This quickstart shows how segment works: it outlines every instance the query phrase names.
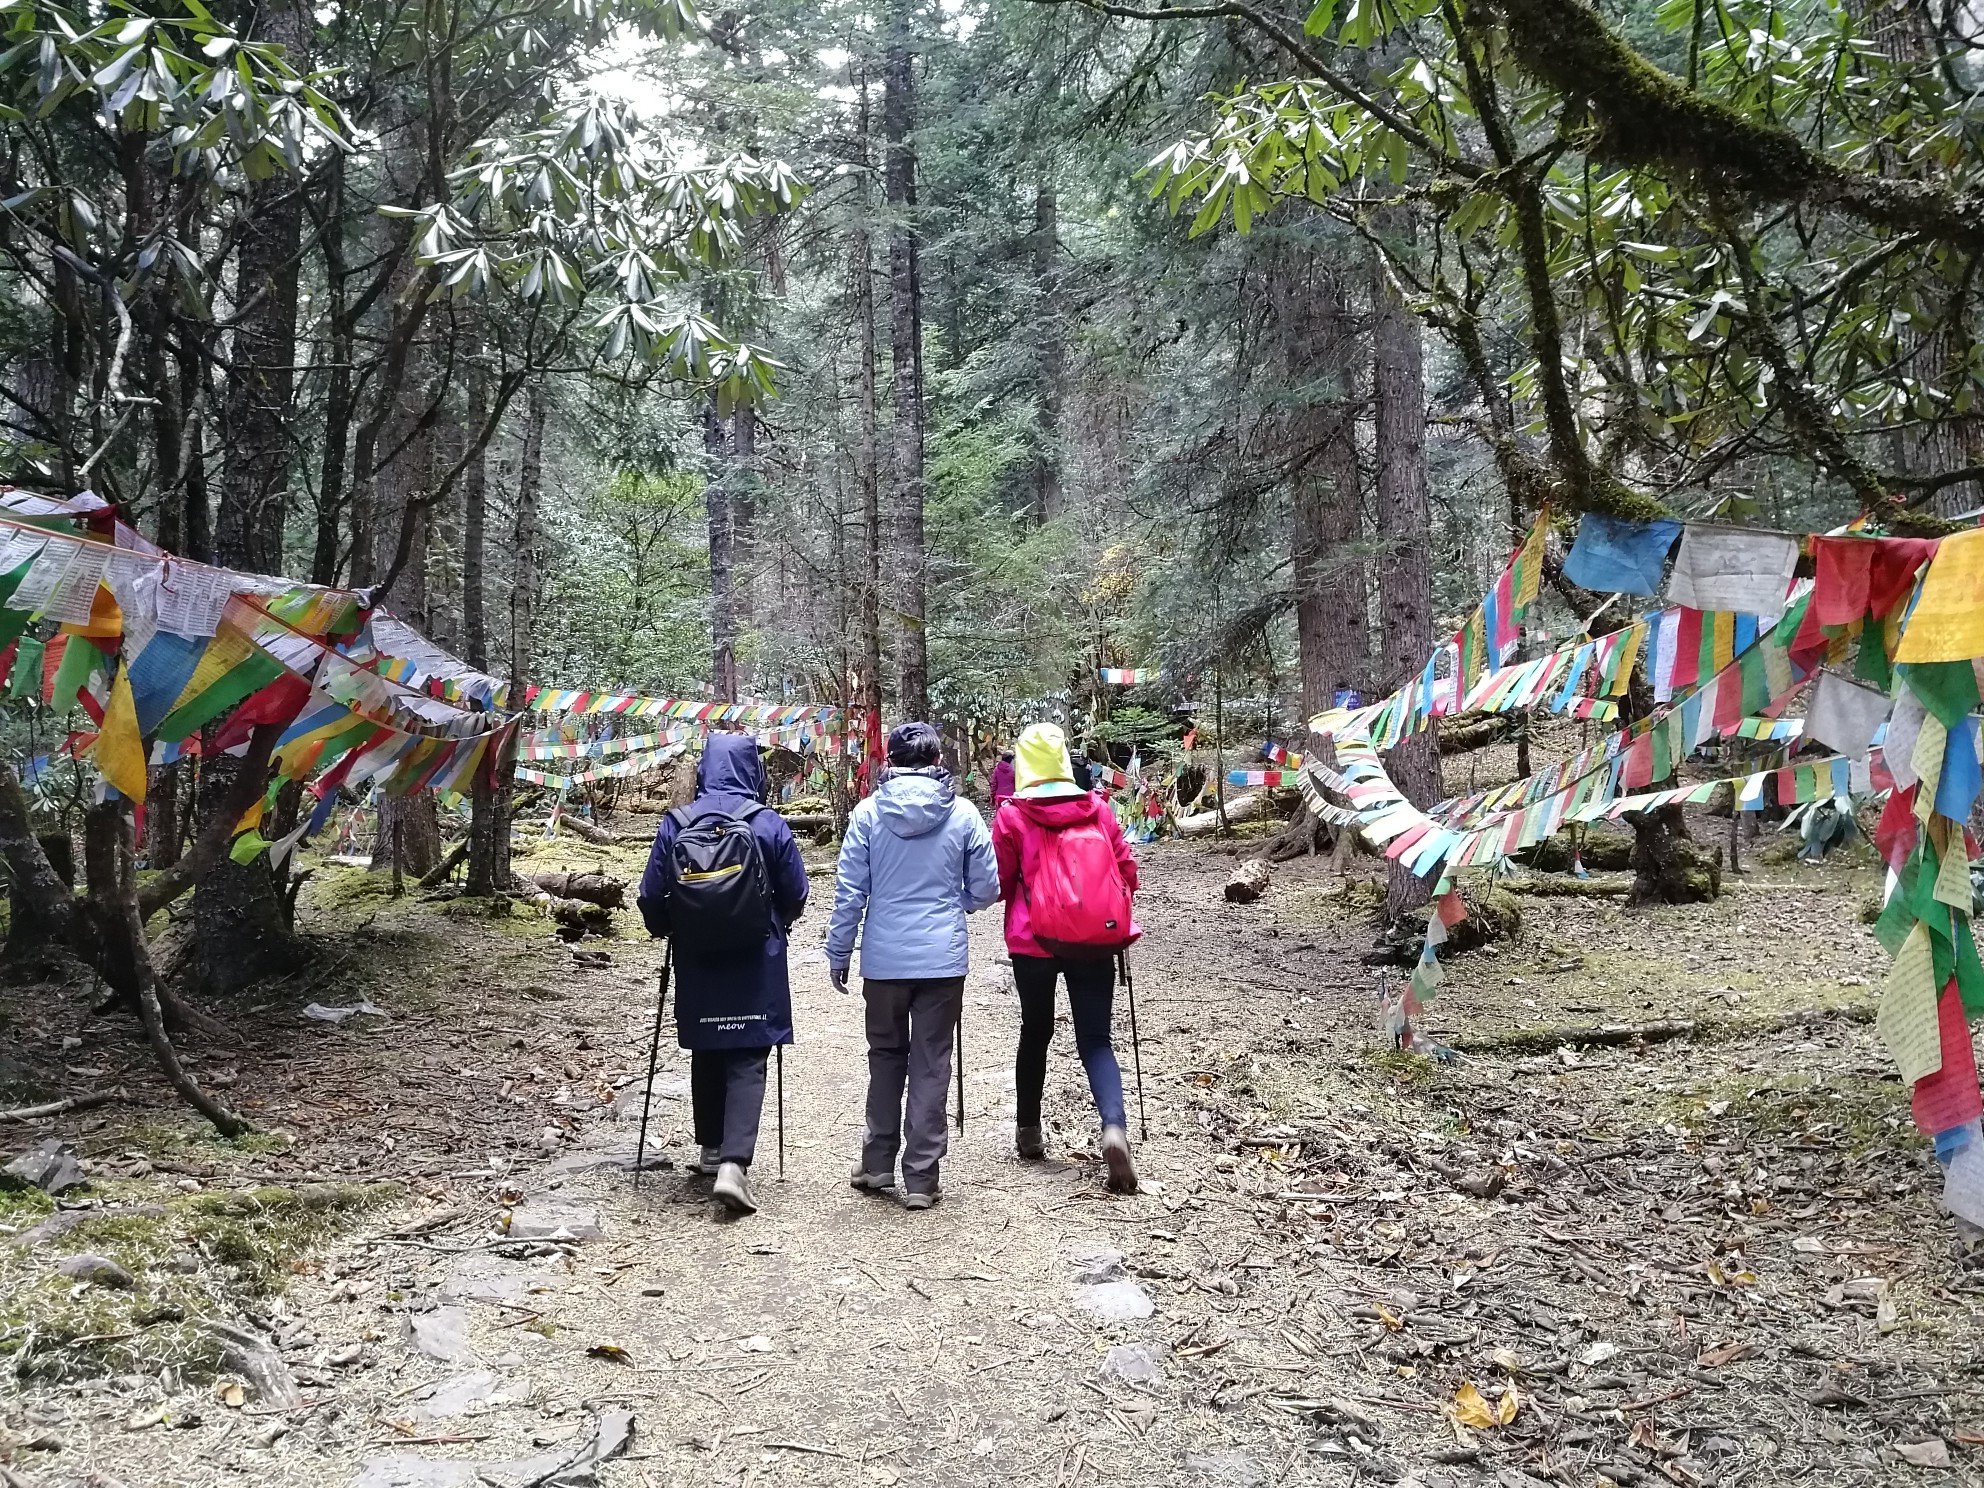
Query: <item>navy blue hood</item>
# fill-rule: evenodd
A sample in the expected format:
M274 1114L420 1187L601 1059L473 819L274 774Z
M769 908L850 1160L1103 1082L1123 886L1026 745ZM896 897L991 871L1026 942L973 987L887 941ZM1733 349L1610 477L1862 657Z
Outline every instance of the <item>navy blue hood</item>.
M696 787L698 796L718 793L744 796L762 802L766 791L766 776L755 738L739 734L711 734L708 739L697 770Z

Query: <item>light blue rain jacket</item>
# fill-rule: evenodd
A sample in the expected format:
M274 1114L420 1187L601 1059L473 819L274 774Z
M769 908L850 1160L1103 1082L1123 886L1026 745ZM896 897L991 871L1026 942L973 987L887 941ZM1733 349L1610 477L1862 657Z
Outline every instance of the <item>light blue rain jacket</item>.
M859 804L851 816L839 858L836 893L825 945L830 967L849 966L857 933L861 930L861 976L874 980L963 977L969 969L965 917L998 901L999 886L990 833L976 807L958 798L948 771L934 768L891 770L876 793Z

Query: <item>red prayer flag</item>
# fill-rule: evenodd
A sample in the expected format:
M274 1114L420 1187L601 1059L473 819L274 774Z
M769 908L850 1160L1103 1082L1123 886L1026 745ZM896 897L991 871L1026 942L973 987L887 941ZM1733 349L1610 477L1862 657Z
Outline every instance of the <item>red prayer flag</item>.
M1952 976L1938 1001L1938 1020L1943 1061L1941 1069L1916 1081L1912 1096L1912 1110L1918 1129L1931 1136L1966 1124L1984 1114L1984 1093L1980 1093L1979 1079L1972 1042L1956 979Z

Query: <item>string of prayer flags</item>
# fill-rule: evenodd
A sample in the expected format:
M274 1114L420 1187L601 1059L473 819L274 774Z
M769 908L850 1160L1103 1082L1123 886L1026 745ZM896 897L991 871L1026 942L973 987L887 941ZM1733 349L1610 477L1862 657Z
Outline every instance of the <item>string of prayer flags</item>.
M1097 669L1100 680L1104 685L1133 686L1156 682L1162 677L1162 668L1119 668L1104 667Z
M1605 593L1623 593L1650 596L1657 592L1666 559L1683 527L1678 520L1635 521L1589 512L1580 519L1578 533L1564 564L1565 579L1582 588Z
M1295 769L1283 770L1279 769L1269 770L1240 768L1229 770L1226 777L1227 784L1239 786L1266 787L1270 788L1294 784Z
M1730 733L1730 737L1762 741L1783 742L1799 739L1806 732L1806 720L1798 718L1745 717Z
M1539 592L1549 520L1547 507L1539 512L1532 526L1476 609L1447 644L1456 661L1457 692L1465 692L1485 673L1503 667L1516 648L1525 616Z
M1686 524L1666 593L1671 603L1701 611L1741 613L1774 622L1783 612L1802 547L1797 537L1774 531L1704 523Z
M1263 744L1262 753L1264 757L1289 770L1300 770L1304 763L1303 754L1293 752L1279 742L1270 740Z

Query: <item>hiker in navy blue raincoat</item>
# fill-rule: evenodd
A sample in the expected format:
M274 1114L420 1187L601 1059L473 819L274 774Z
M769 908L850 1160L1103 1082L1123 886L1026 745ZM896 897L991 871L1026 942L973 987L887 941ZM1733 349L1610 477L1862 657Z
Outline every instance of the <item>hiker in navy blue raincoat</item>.
M678 1044L691 1052L691 1098L700 1172L716 1176L715 1195L731 1209L748 1213L755 1209L746 1180L760 1123L769 1049L793 1041L786 934L807 905L808 882L798 846L784 819L768 808L750 815L750 828L766 873L773 917L761 947L719 956L676 948L674 963ZM691 818L710 810L739 815L764 802L767 779L753 737L716 733L709 738L697 772ZM637 901L650 934L668 937L673 884L672 851L681 827L673 811L661 823Z

